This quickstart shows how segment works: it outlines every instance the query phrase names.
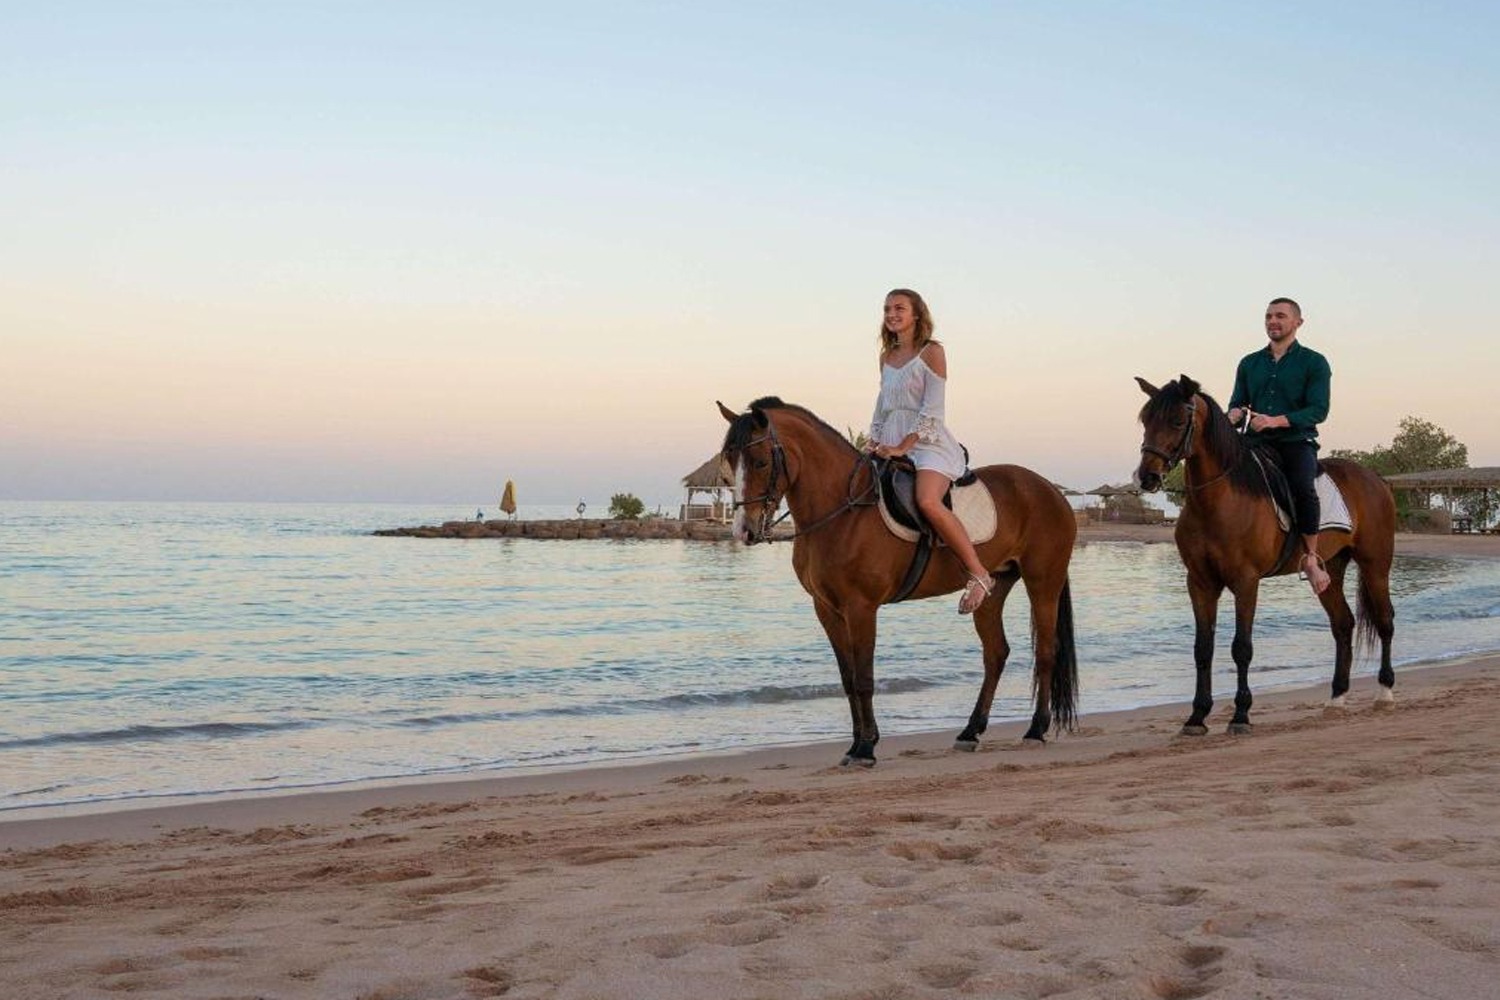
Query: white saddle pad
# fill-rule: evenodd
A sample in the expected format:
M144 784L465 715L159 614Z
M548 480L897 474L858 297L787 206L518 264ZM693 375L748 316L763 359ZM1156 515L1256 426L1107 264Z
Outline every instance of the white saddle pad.
M1319 473L1314 483L1320 503L1320 530L1331 530L1352 531L1352 520L1346 503L1335 482L1325 473ZM1288 511L1277 505L1278 522L1283 531L1292 530L1292 519Z
M971 541L977 545L988 541L994 537L997 527L998 515L992 494L982 481L977 480L966 486L952 488L951 494L953 511L959 519ZM907 542L916 542L920 537L919 533L896 522L888 510L883 494L878 507L886 525L893 535Z

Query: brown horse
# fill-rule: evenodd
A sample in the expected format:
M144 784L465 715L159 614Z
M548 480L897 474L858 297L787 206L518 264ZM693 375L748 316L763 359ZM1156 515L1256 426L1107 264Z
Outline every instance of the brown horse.
M1252 448L1235 430L1217 403L1186 375L1158 389L1140 378L1136 381L1150 398L1139 414L1145 429L1137 478L1143 489L1153 492L1161 487L1163 476L1180 462L1185 462L1186 499L1175 529L1176 544L1186 569L1196 628L1194 650L1197 680L1192 712L1181 732L1192 736L1206 733L1205 719L1212 706L1211 668L1218 601L1226 587L1234 594L1236 623L1231 652L1238 672L1235 710L1227 731L1238 734L1250 732L1249 712L1253 701L1247 677L1253 653L1252 633L1260 579L1298 571L1299 537L1288 543L1272 503L1270 489ZM1373 647L1372 629L1379 638L1381 652L1376 707L1391 707L1394 701L1391 657L1394 617L1389 591L1396 519L1392 493L1381 477L1349 460L1327 459L1319 464L1339 487L1349 511L1352 531L1324 530L1318 536L1318 554L1324 559L1332 581L1319 598L1329 618L1336 649L1330 708L1342 709L1348 688L1356 621L1343 592L1344 574L1351 559L1359 566L1358 627L1361 648Z
M721 453L734 478L735 536L747 545L769 540L783 498L797 527L793 543L793 565L833 649L852 716L853 742L841 763L873 766L879 734L873 706L877 610L897 595L916 548L890 533L875 505L876 486L872 461L810 411L769 396L755 401L742 415L718 405L729 426ZM978 555L991 570L996 589L972 616L983 648L984 680L968 724L956 740L955 748L973 750L987 726L995 691L1010 651L1002 621L1004 601L1017 580L1024 582L1032 607L1035 712L1024 739L1040 745L1055 717L1058 730L1073 727L1077 673L1068 572L1076 530L1074 513L1053 484L1028 469L1002 464L975 470L994 498L1000 515L995 538L978 546ZM935 554L910 597L923 598L951 593L966 584L965 568L945 547Z

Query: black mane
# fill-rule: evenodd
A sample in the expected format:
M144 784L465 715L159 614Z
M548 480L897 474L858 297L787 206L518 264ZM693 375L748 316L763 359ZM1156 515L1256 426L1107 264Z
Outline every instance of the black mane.
M778 396L765 396L751 402L748 407L748 412L740 414L730 425L725 437L722 452L727 455L744 448L763 431L766 425L765 410L783 410L799 414L815 426L822 429L853 451L853 446L844 435L833 428L811 411L801 406L783 402Z
M1259 452L1263 461L1279 464L1273 452L1263 446L1252 446L1237 432L1216 400L1200 388L1188 392L1179 379L1167 383L1149 399L1141 413L1142 422L1169 421L1175 418L1180 407L1190 402L1194 393L1204 400L1208 414L1205 426L1199 427L1196 447L1201 448L1227 470L1227 478L1233 489L1254 496L1270 496L1270 490L1257 462L1247 453Z

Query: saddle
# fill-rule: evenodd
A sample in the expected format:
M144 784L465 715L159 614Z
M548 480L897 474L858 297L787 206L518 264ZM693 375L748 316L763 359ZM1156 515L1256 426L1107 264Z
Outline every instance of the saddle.
M930 523L921 513L915 502L916 468L908 458L875 459L881 515L891 533L904 541L917 544L912 561L897 593L889 603L906 600L921 580L934 549L944 544ZM992 495L971 470L967 470L944 494L943 504L955 513L970 539L977 545L994 537L997 525L997 512Z
M1282 551L1274 567L1266 576L1277 576L1287 568L1298 548L1299 536L1294 530L1293 507L1289 484L1277 454L1270 449L1254 448L1249 452L1255 460L1269 491L1280 529L1285 533ZM1346 503L1337 485L1324 469L1320 461L1314 483L1320 503L1320 519L1319 530L1334 530L1352 532L1352 520Z

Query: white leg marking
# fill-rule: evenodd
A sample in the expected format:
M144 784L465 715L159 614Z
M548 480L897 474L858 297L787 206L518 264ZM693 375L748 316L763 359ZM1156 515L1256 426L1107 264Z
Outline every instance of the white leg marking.
M1393 703L1395 700L1393 692L1390 688L1383 686L1379 686L1375 701L1378 703Z
M1340 696L1331 698L1325 707L1332 709L1341 709L1345 708L1346 696L1341 694Z

